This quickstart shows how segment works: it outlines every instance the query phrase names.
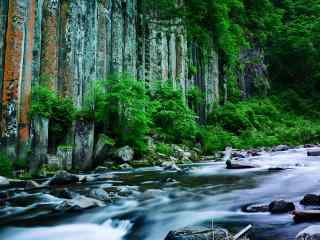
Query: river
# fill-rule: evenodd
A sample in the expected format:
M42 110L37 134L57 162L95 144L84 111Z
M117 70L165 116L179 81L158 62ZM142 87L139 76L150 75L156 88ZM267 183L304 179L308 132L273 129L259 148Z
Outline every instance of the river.
M159 240L163 240L169 231L190 225L218 226L225 227L235 232L249 224L253 224L252 238L262 240L295 240L295 234L310 224L295 224L290 214L273 215L269 213L245 213L240 210L244 205L254 203L269 203L274 200L283 199L293 201L298 209L304 208L298 203L306 193L320 193L320 157L308 157L305 147L281 152L266 152L260 156L242 160L241 161L259 166L253 169L239 170L226 170L224 162L207 162L183 166L188 169L185 173L168 172L159 167L146 168L127 171L113 172L113 179L99 182L99 186L105 189L114 189L121 196L103 208L97 208L80 213L68 214L61 216L49 216L44 218L20 222L15 226L6 226L0 228L0 240ZM289 168L283 171L269 171L269 167L278 167Z

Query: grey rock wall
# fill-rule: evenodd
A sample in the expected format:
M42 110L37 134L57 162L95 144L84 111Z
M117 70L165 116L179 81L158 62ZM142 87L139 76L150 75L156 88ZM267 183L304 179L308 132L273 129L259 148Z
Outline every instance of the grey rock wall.
M218 56L214 50L214 45L209 53L205 54L187 40L186 28L178 22L159 22L154 14L146 13L141 11L141 0L9 0L0 0L0 70L1 124L1 136L12 142L10 150L13 154L26 143L32 134L31 122L28 115L32 87L44 84L61 95L71 97L75 105L79 110L84 104L86 95L94 81L98 79L103 79L113 73L127 73L145 82L146 86L152 89L159 83L170 82L174 87L179 88L183 91L185 99L189 90L196 85L202 92L205 99L205 104L197 107L197 111L202 120L206 119L206 114L219 97L218 87ZM66 134L66 143L73 145L77 141L80 146L84 144L78 137L84 133L82 128L74 124L73 130ZM192 76L189 69L192 64L198 71ZM79 157L75 164L81 165ZM147 23L142 19L153 19Z

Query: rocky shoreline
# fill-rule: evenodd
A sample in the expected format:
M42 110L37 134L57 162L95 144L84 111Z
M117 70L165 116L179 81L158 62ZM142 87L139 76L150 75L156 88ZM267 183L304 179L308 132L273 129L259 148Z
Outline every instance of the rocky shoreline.
M113 174L110 169L104 166L99 166L93 172L84 174L75 174L60 170L54 176L37 179L29 180L8 179L4 177L0 177L0 225L7 226L28 220L32 220L49 216L57 216L76 212L80 212L89 209L106 206L122 198L126 198L129 196L135 198L137 195L134 189L126 188L119 186L107 186L107 182L112 182L114 178ZM283 200L285 199L277 199L269 203L249 203L241 208L242 211L248 213L255 213L268 212L272 214L292 214L294 222L309 222L320 221L320 196L315 194L310 193L302 197L299 203ZM242 165L242 159L258 156L265 153L265 149L244 151L230 150L218 153L214 156L201 157L201 161L223 160L230 161L231 166L239 166L231 168L227 164L227 168L232 170L260 167L251 165L249 166ZM220 236L222 229L202 229L201 231L195 226L176 230L169 233L165 240L183 240L206 239L217 231L216 236ZM180 164L180 159L190 163L190 154L185 150L176 148L175 157L171 156L164 157L160 160L163 171L188 173L188 165ZM315 226L311 226L297 235L297 240L308 239L302 237L309 236L313 237L320 234L319 227ZM306 156L311 157L315 157L320 156L320 149L318 145L306 145L308 150ZM286 151L290 149L288 146L282 145L269 150L269 152ZM165 184L177 184L176 180L172 178L167 178ZM218 239L228 239L232 235L226 230L222 230L227 235ZM239 239L247 239L245 236ZM284 171L285 169L276 169Z

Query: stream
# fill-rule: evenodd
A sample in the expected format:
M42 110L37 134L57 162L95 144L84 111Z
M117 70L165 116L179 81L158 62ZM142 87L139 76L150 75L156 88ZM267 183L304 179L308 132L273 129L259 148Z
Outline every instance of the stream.
M252 239L267 240L293 240L298 232L311 224L294 224L291 214L245 213L241 211L241 207L250 204L269 203L274 200L283 199L293 201L298 209L303 209L299 202L306 193L320 193L320 157L308 157L306 148L298 148L282 152L267 152L259 156L241 160L241 162L253 164L261 166L253 169L227 170L224 162L206 162L183 166L187 171L181 173L165 171L160 167L145 168L127 171L111 172L113 178L94 184L105 189L114 189L120 197L104 207L89 210L77 213L70 213L60 216L47 216L19 222L0 227L0 240L128 240L164 240L169 231L190 225L217 226L224 227L235 233L249 224L253 224ZM268 169L273 167L289 168L282 171L272 171Z

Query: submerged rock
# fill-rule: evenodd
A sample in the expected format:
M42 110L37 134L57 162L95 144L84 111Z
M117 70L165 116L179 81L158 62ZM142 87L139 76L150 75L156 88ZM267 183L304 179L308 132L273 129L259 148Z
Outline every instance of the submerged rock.
M297 234L296 239L297 240L320 240L320 225L311 225Z
M58 171L56 175L49 180L48 184L49 186L60 185L64 185L73 184L79 182L79 177L76 175L69 173L65 171Z
M253 205L247 205L243 207L242 206L242 211L245 212L250 213L267 212L269 211L269 205L263 204L255 204Z
M89 196L95 199L97 199L101 201L110 201L110 197L108 193L103 189L102 188L99 188L91 190Z
M288 202L284 200L276 200L278 201L274 201L269 204L269 211L274 214L285 213L290 212L295 210L295 206L293 202Z

